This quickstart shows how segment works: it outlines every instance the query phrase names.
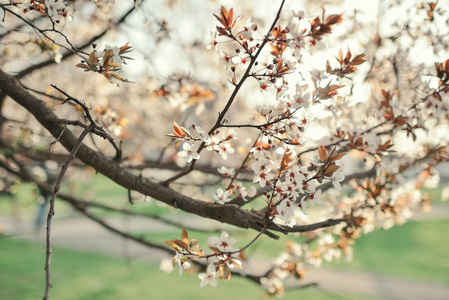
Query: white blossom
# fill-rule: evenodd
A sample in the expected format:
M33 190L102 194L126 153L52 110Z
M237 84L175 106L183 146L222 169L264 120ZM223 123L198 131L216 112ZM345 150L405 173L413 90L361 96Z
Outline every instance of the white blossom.
M206 270L206 273L200 273L198 276L198 277L201 281L200 282L200 287L204 287L208 285L215 287L217 286L216 273L216 269L214 265L215 264L209 264Z
M229 191L224 191L220 188L218 188L216 192L217 193L213 195L213 198L220 204L224 204L232 200L230 197L230 195Z
M194 159L196 160L200 158L200 155L197 153L198 147L197 145L193 144L184 143L183 146L183 151L180 151L178 154L179 157L184 157L186 158L188 163L189 163Z
M339 169L333 173L332 178L332 183L337 190L341 191L341 187L340 182L344 180L345 176L342 173L341 169Z
M192 266L191 265L189 262L183 260L182 258L182 254L178 252L176 252L176 256L174 258L174 262L178 265L179 269L179 276L181 276L183 272L183 270L188 269Z
M220 236L221 237L213 236L208 239L208 245L212 247L215 247L222 251L227 251L227 252L236 250L238 249L233 249L232 245L236 243L236 239L234 238L229 238L229 234L225 231L222 231L222 232Z
M221 166L223 167L218 168L218 172L224 176L225 177L230 177L234 176L235 172L234 168L226 168L225 166Z

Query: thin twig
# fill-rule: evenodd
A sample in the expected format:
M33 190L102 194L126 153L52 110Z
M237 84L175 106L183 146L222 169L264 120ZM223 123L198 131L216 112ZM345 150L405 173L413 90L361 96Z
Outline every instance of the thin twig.
M47 219L46 236L46 262L45 264L46 278L45 292L43 300L47 300L49 296L49 291L52 286L51 283L51 268L50 270L51 262L51 230L52 218L55 213L54 206L55 199L59 191L62 180L71 162L74 158L84 139L90 131L95 127L93 123L83 130L83 131L80 135L67 160L63 166L56 181L50 202L50 206Z
M56 45L57 45L75 54L76 54L82 58L82 57L79 53L83 54L88 55L88 54L77 49L71 44L66 36L58 30L54 29L54 28L50 30L48 29L41 29L38 27L32 22L21 16L12 10L8 9L4 4L0 4L0 6L4 11L6 15L6 11L7 11L15 16L31 27L36 31ZM50 31L55 32L59 34L64 37L66 41L70 46L71 47L68 47L55 41L55 40L48 35L47 36L46 31Z
M105 131L103 127L96 123L91 114L90 113L89 108L83 103L77 99L71 96L56 86L52 84L50 85L68 98L64 101L61 103L63 104L69 101L72 101L79 105L84 110L85 114L85 116L90 122L93 126L91 132L96 134L103 138L108 140L114 148L116 151L116 155L113 160L116 162L120 162L122 157L122 150L120 146L116 144L113 138Z
M96 41L102 37L108 32L110 28L116 27L120 24L124 22L129 15L135 10L134 4L131 9L126 12L122 17L108 26L103 31L92 37L84 43L76 47L78 49L84 49L92 45ZM17 73L14 77L19 79L34 71L55 63L54 59L48 59L48 60L29 66L22 70ZM63 54L61 59L62 61L74 55L76 53L72 51L68 51Z
M235 88L227 102L223 110L220 112L216 122L213 127L209 130L208 134L210 135L216 130L221 127L224 119L228 111L232 105L236 97L247 78L251 77L249 74L253 66L256 62L258 57L261 53L264 47L268 43L269 39L268 36L275 26L280 16L285 0L283 0L279 8L276 16L267 34L255 55L251 57L249 64L239 83L235 85ZM182 171L164 182L163 183L167 186L174 181L188 174L194 170L197 160L193 160L189 167L187 167ZM198 149L197 153L200 153L206 146L204 142L202 142Z

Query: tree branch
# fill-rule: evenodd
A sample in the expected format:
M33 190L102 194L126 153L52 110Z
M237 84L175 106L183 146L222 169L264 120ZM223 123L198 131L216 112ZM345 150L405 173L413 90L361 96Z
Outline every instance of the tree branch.
M50 206L47 219L46 236L46 261L45 265L46 277L46 286L43 300L47 300L49 295L49 291L52 286L50 281L51 279L51 268L50 270L51 262L51 230L52 218L55 213L54 207L54 203L57 195L59 191L62 180L71 162L74 158L81 145L83 140L92 129L95 126L92 122L88 127L84 129L77 140L68 157L60 172L54 187L51 198L49 202Z
M249 64L244 74L240 80L238 84L235 85L235 88L227 102L223 110L220 112L216 122L213 127L209 130L208 134L210 135L217 129L221 126L224 119L227 113L234 101L238 93L246 80L249 76L249 74L253 66L256 62L258 57L261 53L264 47L269 41L268 37L270 33L273 29L280 16L285 0L283 0L279 8L275 18L267 34L255 55L251 57ZM169 179L164 182L165 185L168 185L174 181L186 175L192 171L195 167L197 160L193 160L189 167L186 168L182 171L176 175ZM199 154L205 146L205 142L202 142L198 149Z
M124 22L129 15L136 9L133 5L132 8L127 11L123 16L111 25L110 25L101 32L91 38L81 45L76 47L76 48L81 50L92 45L95 41L104 36L108 32L111 27L115 27ZM45 67L51 65L55 63L54 59L48 59L48 60L32 65L18 72L14 77L20 79L30 73L34 71ZM69 51L64 53L61 59L62 61L74 55L74 52Z
M171 189L166 186L133 174L129 172L118 164L105 158L87 146L82 144L79 149L76 156L83 162L125 188L133 190L149 196L171 206L196 215L226 223L243 228L250 228L260 231L263 226L265 220L263 216L260 216L231 204L223 205L201 201L187 196ZM62 125L53 121L58 117L43 102L36 98L22 87L15 78L5 73L0 68L0 90L9 95L12 99L25 108L36 118L38 122L50 132L55 137L61 136L59 140L61 144L69 151L74 147L77 139L73 133L68 129L61 135L63 129ZM275 239L277 236L269 231L264 232ZM273 228L274 231L286 232L283 228ZM298 226L297 230L301 230Z

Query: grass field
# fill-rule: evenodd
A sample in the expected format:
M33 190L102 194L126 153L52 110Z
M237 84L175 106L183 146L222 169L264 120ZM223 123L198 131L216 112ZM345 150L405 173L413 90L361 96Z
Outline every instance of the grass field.
M383 274L427 281L441 282L449 284L449 240L446 235L449 231L449 218L448 220L428 221L415 221L409 222L400 227L394 227L387 231L383 230L377 231L358 239L355 246L354 257L354 262L336 265L334 267L342 267L355 270L368 270Z
M133 263L129 264L120 259L101 255L54 248L52 263L52 279L51 299L78 300L155 299L212 299L216 300L235 299L262 299L264 291L254 284L242 278L233 278L228 282L220 281L217 288L206 287L201 290L197 276L185 274L180 278L176 272L169 274L163 273L156 265L141 263ZM0 238L1 255L0 264L0 300L16 300L41 299L44 291L44 245L31 243L9 238ZM348 299L373 300L377 298L364 297L357 295L342 295L325 293L315 288L310 288L301 290L288 291L283 299L314 299L318 300L341 299Z
M449 241L446 236L449 231L449 220L440 220L436 221L411 221L400 227L394 227L389 230L380 230L363 236L356 240L354 248L354 259L351 263L343 260L331 263L324 263L324 267L335 268L342 268L348 270L367 271L410 279L436 282L449 283ZM261 257L267 257L271 259L282 250L287 239L284 237L279 241L263 236L246 254ZM163 233L151 233L146 235L149 240L162 243L168 237L175 236L180 236L180 232L165 232ZM240 242L251 239L251 234L245 231L235 230L229 234ZM202 244L207 245L207 238L211 235L208 233L191 231L189 235L193 238L198 239Z
M135 263L128 264L120 259L97 254L85 253L62 249L53 249L53 280L52 299L228 299L231 294L233 299L259 299L263 292L259 287L241 278L236 278L229 282L219 282L219 288L200 289L196 275L179 277L175 274L165 274L155 265ZM354 262L348 263L343 261L325 265L323 267L372 272L417 280L445 283L449 284L449 241L446 236L449 229L449 219L443 220L413 221L387 231L381 230L359 238L356 243L354 253ZM0 299L37 299L42 298L44 287L44 246L8 238L0 238ZM113 203L118 207L128 206L127 191L119 187L113 187L100 177L96 177L94 183L96 190L92 197L101 202ZM284 247L286 238L276 241L264 236L250 248L247 255L272 258ZM33 198L35 193L30 185L23 185L17 195L16 207L24 217L32 216L36 210ZM328 295L314 288L289 293L285 299L372 299L353 295ZM164 240L180 235L181 229L171 232L140 233L150 240L162 244ZM257 232L231 228L229 233L239 241L238 247L244 246L244 242L250 240ZM154 213L167 213L166 209L154 203L137 205L136 210ZM58 201L57 206L57 217L61 218L72 213L68 205ZM198 239L205 247L207 239L211 234L192 230L189 234L191 238ZM3 196L0 200L0 213L10 214L12 210L10 202ZM186 216L182 212L176 211L176 218Z

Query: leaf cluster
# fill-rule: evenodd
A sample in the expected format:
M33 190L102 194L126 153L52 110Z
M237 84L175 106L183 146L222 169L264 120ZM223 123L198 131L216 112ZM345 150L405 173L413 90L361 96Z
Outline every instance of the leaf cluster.
M232 7L229 11L227 9L222 6L220 12L220 16L214 15L217 19L224 27L216 26L218 32L220 36L225 36L231 38L233 37L232 33L232 29L236 24L236 23L239 18L234 18L234 11Z
M195 259L195 257L190 260L194 260L200 258L198 257L203 257L204 255L203 251L198 243L198 240L193 239L189 240L188 236L188 232L184 227L181 234L181 239L174 238L176 239L164 241L164 243L168 245L171 249L179 253L188 254L197 256Z
M335 58L339 61L340 67L335 69L331 68L329 61L327 61L326 68L327 72L330 74L336 75L340 77L343 77L352 73L356 71L357 67L356 66L361 64L365 62L365 54L362 54L358 55L351 59L352 55L349 49L348 51L344 58L343 59L343 54L342 50L340 50L337 57Z
M337 153L336 153L334 148L332 151L328 152L324 146L320 146L319 149L319 155L320 159L323 163L323 165L318 168L317 173L315 176L317 177L318 182L322 183L323 176L324 177L331 177L335 171L336 171L341 167L335 164L335 162L340 159L346 154L345 152Z
M322 18L316 17L311 23L311 27L310 31L309 36L316 40L321 40L324 35L327 34L331 33L332 29L332 27L343 20L343 13L339 14L335 14L331 15L326 18L325 17L325 10L322 6L323 12Z
M104 53L102 57L97 54L97 50L92 51L89 55L88 60L83 60L75 66L81 68L86 72L92 71L97 72L104 75L108 81L112 83L117 80L124 82L129 82L116 73L122 69L122 65L113 61L114 53L112 49L107 49ZM118 54L121 59L132 59L129 57L123 55L133 50L128 44L128 43L121 47Z

